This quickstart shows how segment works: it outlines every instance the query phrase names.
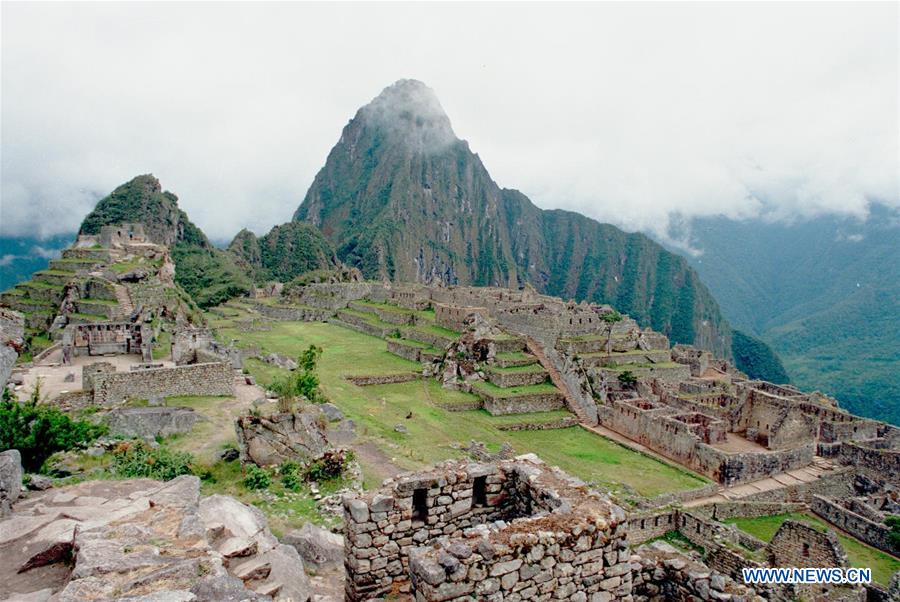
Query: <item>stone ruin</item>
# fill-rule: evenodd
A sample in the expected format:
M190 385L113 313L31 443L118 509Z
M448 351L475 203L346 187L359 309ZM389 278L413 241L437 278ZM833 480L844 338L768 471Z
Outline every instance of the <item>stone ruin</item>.
M753 600L754 591L660 543L631 551L626 513L605 496L588 488L585 484L529 455L489 464L453 460L425 472L402 475L386 481L382 489L362 495L344 496L346 599L350 602L375 599L390 594L406 594L417 602L480 600L488 601L559 600L587 601L683 599Z
M71 324L66 327L62 336L62 364L70 365L74 357L85 355L93 356L139 354L144 362L152 362L152 346L150 328L143 323L131 322L93 322L82 324Z

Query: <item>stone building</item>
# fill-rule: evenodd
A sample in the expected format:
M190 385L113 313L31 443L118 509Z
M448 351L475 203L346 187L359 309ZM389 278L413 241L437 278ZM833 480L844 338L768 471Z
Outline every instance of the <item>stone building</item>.
M495 464L450 462L423 473L402 475L386 483L382 490L345 498L346 598L352 602L373 598L391 591L410 591L416 600L435 601L470 597L501 600L504 592L524 592L517 597L552 593L559 599L574 599L601 592L625 595L631 588L630 551L627 547L624 510L563 472L548 467L533 456L524 456Z
M140 354L143 361L152 361L152 339L149 327L142 323L136 322L92 322L81 324L71 324L64 330L62 340L62 355L64 363L70 363L73 357L88 355L92 356L130 354Z

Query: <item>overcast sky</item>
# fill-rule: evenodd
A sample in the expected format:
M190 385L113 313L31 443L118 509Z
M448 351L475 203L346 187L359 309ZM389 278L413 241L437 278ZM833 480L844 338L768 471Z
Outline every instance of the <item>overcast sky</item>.
M0 235L45 235L74 230L99 197L136 174L153 172L212 239L228 239L244 225L260 234L289 219L349 118L383 88L399 78L419 78L436 91L459 137L467 139L500 186L522 189L540 207L573 209L629 229L663 229L672 213L791 219L832 211L863 215L869 198L898 206L898 163L898 4L520 4L175 4L171 3L27 4L2 3L2 197Z

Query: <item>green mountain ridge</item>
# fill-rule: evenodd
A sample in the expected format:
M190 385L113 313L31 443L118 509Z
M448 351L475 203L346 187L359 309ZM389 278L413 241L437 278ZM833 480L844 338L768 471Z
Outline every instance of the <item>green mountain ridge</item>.
M232 255L213 246L205 235L178 206L178 197L171 192L163 191L159 181L151 174L138 176L116 188L111 194L101 200L82 223L78 234L98 234L102 226L133 222L143 223L146 236L153 243L169 246L176 268L175 279L191 296L200 308L213 306L249 291L252 285L245 272L238 267Z
M693 343L722 357L732 357L732 332L709 291L684 258L670 252L643 234L626 232L570 211L539 209L520 191L500 188L466 142L457 138L434 93L421 82L401 79L356 113L344 129L293 218L317 226L334 246L340 259L350 266L359 268L367 278L417 282L521 287L527 281L542 292L567 298L608 303L678 342ZM767 359L763 364L778 364L777 357Z
M287 282L299 275L313 271L338 269L342 266L333 248L318 229L308 224L295 222L274 226L268 234L258 238L251 232L245 229L239 232L227 250L252 270L254 280L258 282L275 281Z

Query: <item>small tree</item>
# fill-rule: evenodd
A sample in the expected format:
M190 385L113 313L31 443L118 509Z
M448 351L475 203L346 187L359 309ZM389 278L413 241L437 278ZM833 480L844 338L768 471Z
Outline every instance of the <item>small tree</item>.
M600 319L606 324L607 334L606 350L607 354L611 354L611 342L613 326L624 319L622 315L617 310L612 310L611 312L607 312L600 315Z
M4 401L0 402L0 450L18 449L22 457L22 464L26 471L36 472L48 457L54 453L87 446L107 431L105 427L80 420L73 420L59 409L42 404L41 381L37 381L28 400L20 403L5 396Z
M630 370L626 370L618 375L618 380L621 386L626 389L630 389L635 387L638 381L638 379Z
M900 516L893 515L887 517L884 522L890 528L890 532L888 534L888 538L895 549L900 549Z
M322 352L322 348L311 345L298 356L298 368L293 372L280 379L275 380L269 387L273 392L279 396L279 411L284 412L291 412L294 404L298 398L303 397L314 403L324 403L326 399L320 388L320 381L315 371L318 359Z

